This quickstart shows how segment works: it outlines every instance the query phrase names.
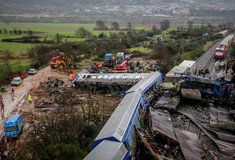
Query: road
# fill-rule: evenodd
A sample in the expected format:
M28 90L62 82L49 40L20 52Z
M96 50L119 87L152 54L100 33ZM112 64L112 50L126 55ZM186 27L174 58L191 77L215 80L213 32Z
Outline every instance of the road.
M2 92L3 99L3 103L5 104L4 112L1 113L1 118L0 116L1 121L0 126L0 130L3 130L5 122L10 116L13 112L15 113L19 113L21 109L22 106L27 99L27 95L31 88L31 84L34 84L34 88L37 88L40 82L47 80L47 77L61 74L57 72L51 70L49 66L47 67L42 69L37 72L37 74L28 76L28 77L24 79L22 84L21 85L16 87L11 87L9 84L7 87L6 92ZM14 88L15 90L15 95L13 96L11 96L11 89Z

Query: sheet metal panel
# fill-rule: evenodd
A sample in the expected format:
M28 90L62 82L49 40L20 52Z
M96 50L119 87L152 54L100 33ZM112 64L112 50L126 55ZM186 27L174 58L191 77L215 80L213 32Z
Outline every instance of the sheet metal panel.
M186 66L190 68L194 65L196 61L186 60L185 60L180 64L178 65L181 66Z
M164 76L169 77L180 77L180 75L176 75L175 73L185 73L186 74L190 72L190 71L189 67L185 66L176 66L174 67Z
M111 141L108 141L104 140L93 150L86 156L84 160L120 160L124 159L124 158L128 151L123 143Z
M209 124L209 120L208 117L195 110L190 108L182 107L183 108L178 108L177 111L178 112L182 114L183 114L189 118L205 133L210 139L216 143L218 147L224 155L228 156L229 157L235 157L235 144L233 143L228 142L224 141L218 139L218 137L211 133L208 128L206 124L210 125Z
M174 131L171 121L171 118L169 114L164 113L154 110L151 109L150 112L151 117L152 129L153 133L155 133L159 132L175 141L177 141L177 137L176 139Z
M185 130L182 130L175 128L175 132L180 145L181 149L186 160L193 160L193 159L197 160L201 160L205 153L204 152L201 145L200 140L199 140L197 135L193 133L189 132Z
M133 113L134 113L141 98L142 97L134 92L126 95L118 106L113 113L109 119L96 138L95 143L94 141L93 147L99 143L99 140L110 138L114 138L118 141L121 142L126 132L128 132L127 127L132 123L133 117Z

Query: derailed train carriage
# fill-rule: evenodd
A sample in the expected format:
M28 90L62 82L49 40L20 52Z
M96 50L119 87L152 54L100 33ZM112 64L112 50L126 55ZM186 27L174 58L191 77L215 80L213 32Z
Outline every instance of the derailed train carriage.
M133 153L135 149L136 143L136 135L134 126L140 126L140 115L142 111L149 107L149 103L152 99L153 95L153 90L163 81L164 77L160 72L152 72L125 93L123 99L100 132L93 143L92 150L85 158L85 160L106 160L117 159L130 160L134 158Z

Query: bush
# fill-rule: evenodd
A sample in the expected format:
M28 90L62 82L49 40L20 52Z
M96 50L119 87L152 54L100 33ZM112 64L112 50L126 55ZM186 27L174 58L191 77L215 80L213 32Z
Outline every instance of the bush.
M195 60L201 56L202 52L201 50L197 49L192 51L191 51L184 54L184 59L191 60Z
M31 68L39 69L40 68L40 64L38 62L34 62L36 63L31 64Z
M104 57L107 52L105 49L101 49L103 50L99 51L98 56L100 58L104 58Z

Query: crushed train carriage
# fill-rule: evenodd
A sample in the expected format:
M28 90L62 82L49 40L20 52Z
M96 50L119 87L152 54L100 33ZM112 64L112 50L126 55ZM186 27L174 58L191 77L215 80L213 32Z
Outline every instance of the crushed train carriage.
M164 76L159 72L153 72L148 75L142 80L126 92L121 102L116 109L98 135L95 140L92 147L92 151L86 156L85 160L91 160L95 159L97 160L120 159L125 159L123 160L133 159L134 157L133 153L134 153L136 141L136 135L134 126L140 126L140 113L150 106L149 103L153 96L153 91L159 84L163 82Z

